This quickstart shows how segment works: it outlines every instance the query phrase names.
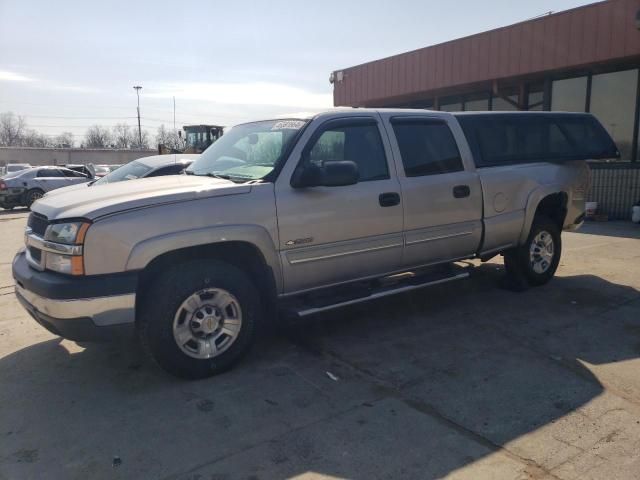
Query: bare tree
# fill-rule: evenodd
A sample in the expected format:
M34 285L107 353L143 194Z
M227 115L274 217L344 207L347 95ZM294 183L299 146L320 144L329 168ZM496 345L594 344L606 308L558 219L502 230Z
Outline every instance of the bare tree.
M134 134L133 139L129 148L134 149L150 149L150 138L148 133L146 130L142 130L142 142L139 141L138 135Z
M72 132L63 132L55 137L53 141L54 146L62 148L71 148L74 146L75 142L74 136Z
M53 143L50 138L43 134L35 130L31 129L27 129L22 136L20 143L21 146L28 147L38 147L43 148L52 146Z
M94 125L88 129L85 136L85 140L83 146L86 148L110 148L112 141L112 137L110 132L108 128L98 125Z
M180 137L176 131L167 129L164 124L161 124L157 131L155 142L159 145L163 145L167 148L172 151L180 151L184 150L185 146L185 141Z
M17 116L12 112L6 112L1 114L0 115L0 145L5 146L18 146L22 143L22 138L25 132L26 127L26 123L23 116Z
M116 125L112 128L112 132L113 142L115 148L124 149L129 149L136 139L134 134L128 124L121 123Z

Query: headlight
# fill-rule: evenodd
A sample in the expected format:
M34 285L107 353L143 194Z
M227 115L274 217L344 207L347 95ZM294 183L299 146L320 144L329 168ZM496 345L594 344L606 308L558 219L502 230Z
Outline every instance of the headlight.
M44 265L45 269L71 275L84 275L83 245L86 233L90 225L88 222L77 221L62 223L52 224L47 227L44 237L46 250Z
M53 224L47 227L44 238L47 241L70 245L83 243L86 232L90 224L85 222L74 222Z

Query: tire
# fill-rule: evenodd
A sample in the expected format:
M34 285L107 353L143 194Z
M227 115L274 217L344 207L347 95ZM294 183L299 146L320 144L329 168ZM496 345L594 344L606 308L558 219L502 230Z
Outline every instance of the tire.
M216 260L186 262L176 265L161 273L151 284L141 300L138 322L139 335L144 349L164 370L180 378L193 379L206 378L223 372L233 367L245 355L256 340L258 327L261 322L262 312L259 294L248 275L236 267Z
M556 223L544 216L536 216L534 220L526 242L520 246L505 252L504 259L507 275L515 279L522 278L531 286L539 286L548 283L553 277L558 267L562 248L560 231Z
M32 189L28 191L25 195L25 202L27 207L30 208L33 203L44 195L44 191L40 190L42 189Z

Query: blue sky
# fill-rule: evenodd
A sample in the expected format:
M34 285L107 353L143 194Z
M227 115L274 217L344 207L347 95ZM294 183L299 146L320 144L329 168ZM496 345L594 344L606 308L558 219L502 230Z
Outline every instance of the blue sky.
M254 1L236 0L232 2L202 1L68 1L0 0L0 112L9 111L25 116L30 127L52 135L69 130L80 136L88 126L97 123L109 126L122 122L135 125L136 101L132 85L142 85L141 106L143 126L153 134L160 123L173 126L173 95L176 99L177 127L187 123L208 123L230 125L247 120L321 110L332 106L332 88L328 81L330 71L521 21L551 11L561 11L591 2L571 0L537 0L533 2L506 0L429 0Z

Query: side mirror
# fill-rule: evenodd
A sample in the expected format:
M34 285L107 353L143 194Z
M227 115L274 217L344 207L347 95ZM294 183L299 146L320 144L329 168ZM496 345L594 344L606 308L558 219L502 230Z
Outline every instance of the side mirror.
M327 161L321 166L313 164L308 164L300 173L292 184L293 188L303 188L319 186L331 187L352 185L357 183L359 179L359 174L357 164L352 161Z

